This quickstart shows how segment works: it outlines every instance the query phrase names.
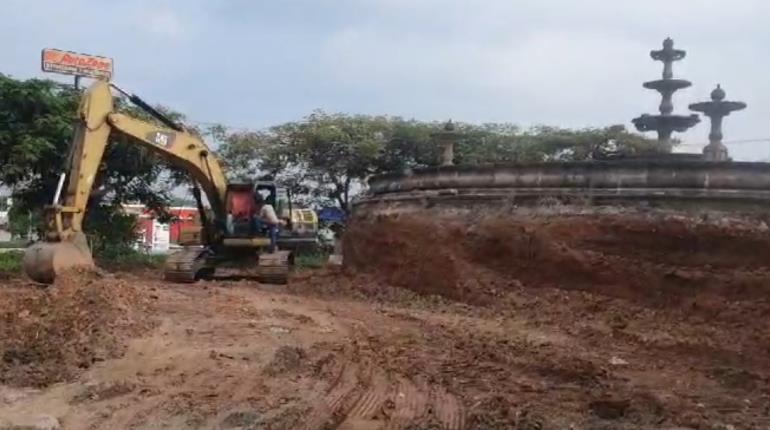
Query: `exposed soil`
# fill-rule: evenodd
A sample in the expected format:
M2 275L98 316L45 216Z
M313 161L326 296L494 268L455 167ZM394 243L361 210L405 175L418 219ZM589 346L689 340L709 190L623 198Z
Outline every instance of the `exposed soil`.
M20 280L7 281L0 291L5 321L0 329L3 351L41 351L33 361L3 363L4 386L0 386L0 418L11 419L42 414L56 417L65 429L129 428L378 429L611 429L767 429L770 424L770 263L770 234L762 223L623 214L614 216L477 219L405 217L363 221L349 227L344 271L322 270L295 274L289 287L263 286L251 281L220 280L188 285L164 284L158 274L123 274L84 282L61 299L56 287L43 292ZM75 306L57 303L76 303L83 320L50 338L65 347L90 325L109 335L109 343L91 335L75 342L99 353L64 354L17 335L30 332L19 313L38 321L46 308L56 315L70 315ZM29 368L76 369L33 380L38 389L20 388L22 374L31 379ZM47 323L71 319L57 316Z
M115 279L104 279L96 274L72 272L59 277L55 285L48 288L34 287L11 281L0 289L0 383L24 386L44 386L74 377L94 363L121 356L125 352L125 339L140 334L153 325L146 317L148 292L131 284Z

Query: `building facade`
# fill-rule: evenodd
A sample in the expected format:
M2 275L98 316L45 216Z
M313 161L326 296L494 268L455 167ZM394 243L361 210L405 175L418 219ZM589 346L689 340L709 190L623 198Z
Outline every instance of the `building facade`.
M136 244L136 249L154 253L167 253L171 249L179 244L184 229L193 229L199 226L197 207L169 207L169 213L173 216L170 223L163 223L158 221L156 215L142 204L129 204L124 206L125 213L137 216L138 226L137 225L138 240Z

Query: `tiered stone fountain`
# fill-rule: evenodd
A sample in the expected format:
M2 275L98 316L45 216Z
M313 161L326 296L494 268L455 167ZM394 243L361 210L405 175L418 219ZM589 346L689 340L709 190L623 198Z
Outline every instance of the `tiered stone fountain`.
M770 203L770 163L748 162L705 162L727 160L727 152L722 143L721 122L725 115L745 107L744 103L724 101L724 91L718 88L712 94L712 101L690 105L690 109L701 112L712 120L709 146L704 149L704 154L670 154L664 157L641 159L615 159L598 161L530 163L495 165L454 165L453 148L458 135L450 122L433 136L442 153L438 166L376 176L370 179L368 193L354 204L354 215L360 216L419 211L435 208L486 213L491 209L513 209L555 199L568 203L578 203L570 207L590 205L620 205L665 208L698 212L702 210L765 214ZM685 131L699 122L698 115L674 115L672 98L675 91L691 86L689 81L673 78L672 63L685 57L685 51L674 49L672 39L665 39L662 50L651 51L652 58L664 63L662 79L644 83L645 87L658 91L662 98L658 115L642 115L632 121L640 131L657 131L660 141L669 141L673 132Z
M677 91L691 86L691 82L686 80L673 78L673 62L683 59L687 51L674 49L674 42L670 37L663 41L663 49L651 51L650 55L654 60L663 62L662 79L650 81L643 84L645 88L656 90L660 93L662 99L659 108L659 115L644 114L634 119L633 123L640 132L657 131L659 141L669 141L673 131L683 132L697 124L700 120L697 114L685 115L673 115L673 94Z

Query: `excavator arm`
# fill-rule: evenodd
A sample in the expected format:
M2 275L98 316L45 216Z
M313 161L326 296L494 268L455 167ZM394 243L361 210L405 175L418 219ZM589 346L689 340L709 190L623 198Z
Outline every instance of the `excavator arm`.
M49 283L53 281L57 273L74 266L93 266L93 261L82 228L88 202L110 135L116 133L126 136L129 142L145 147L171 164L189 173L206 195L214 214L208 228L204 226L210 241L217 232L211 225L223 225L225 221L225 203L227 188L227 180L220 164L201 139L165 117L136 97L116 88L128 96L135 103L160 119L168 128L159 126L114 111L114 103L109 82L97 81L86 90L80 102L77 121L69 159L67 187L60 204L61 179L53 203L45 208L47 224L45 241L29 247L24 258L24 268L28 275L38 282Z

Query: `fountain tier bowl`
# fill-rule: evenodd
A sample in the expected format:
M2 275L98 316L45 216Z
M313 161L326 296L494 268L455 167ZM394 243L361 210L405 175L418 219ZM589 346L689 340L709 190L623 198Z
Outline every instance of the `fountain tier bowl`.
M695 114L687 116L681 115L651 115L645 114L632 120L635 126L638 130L643 132L661 130L671 130L681 132L683 132L695 125L700 121L699 117Z
M686 80L680 79L661 79L643 83L643 87L648 89L652 89L663 92L672 92L676 91L680 89L686 88L691 86L691 82Z

